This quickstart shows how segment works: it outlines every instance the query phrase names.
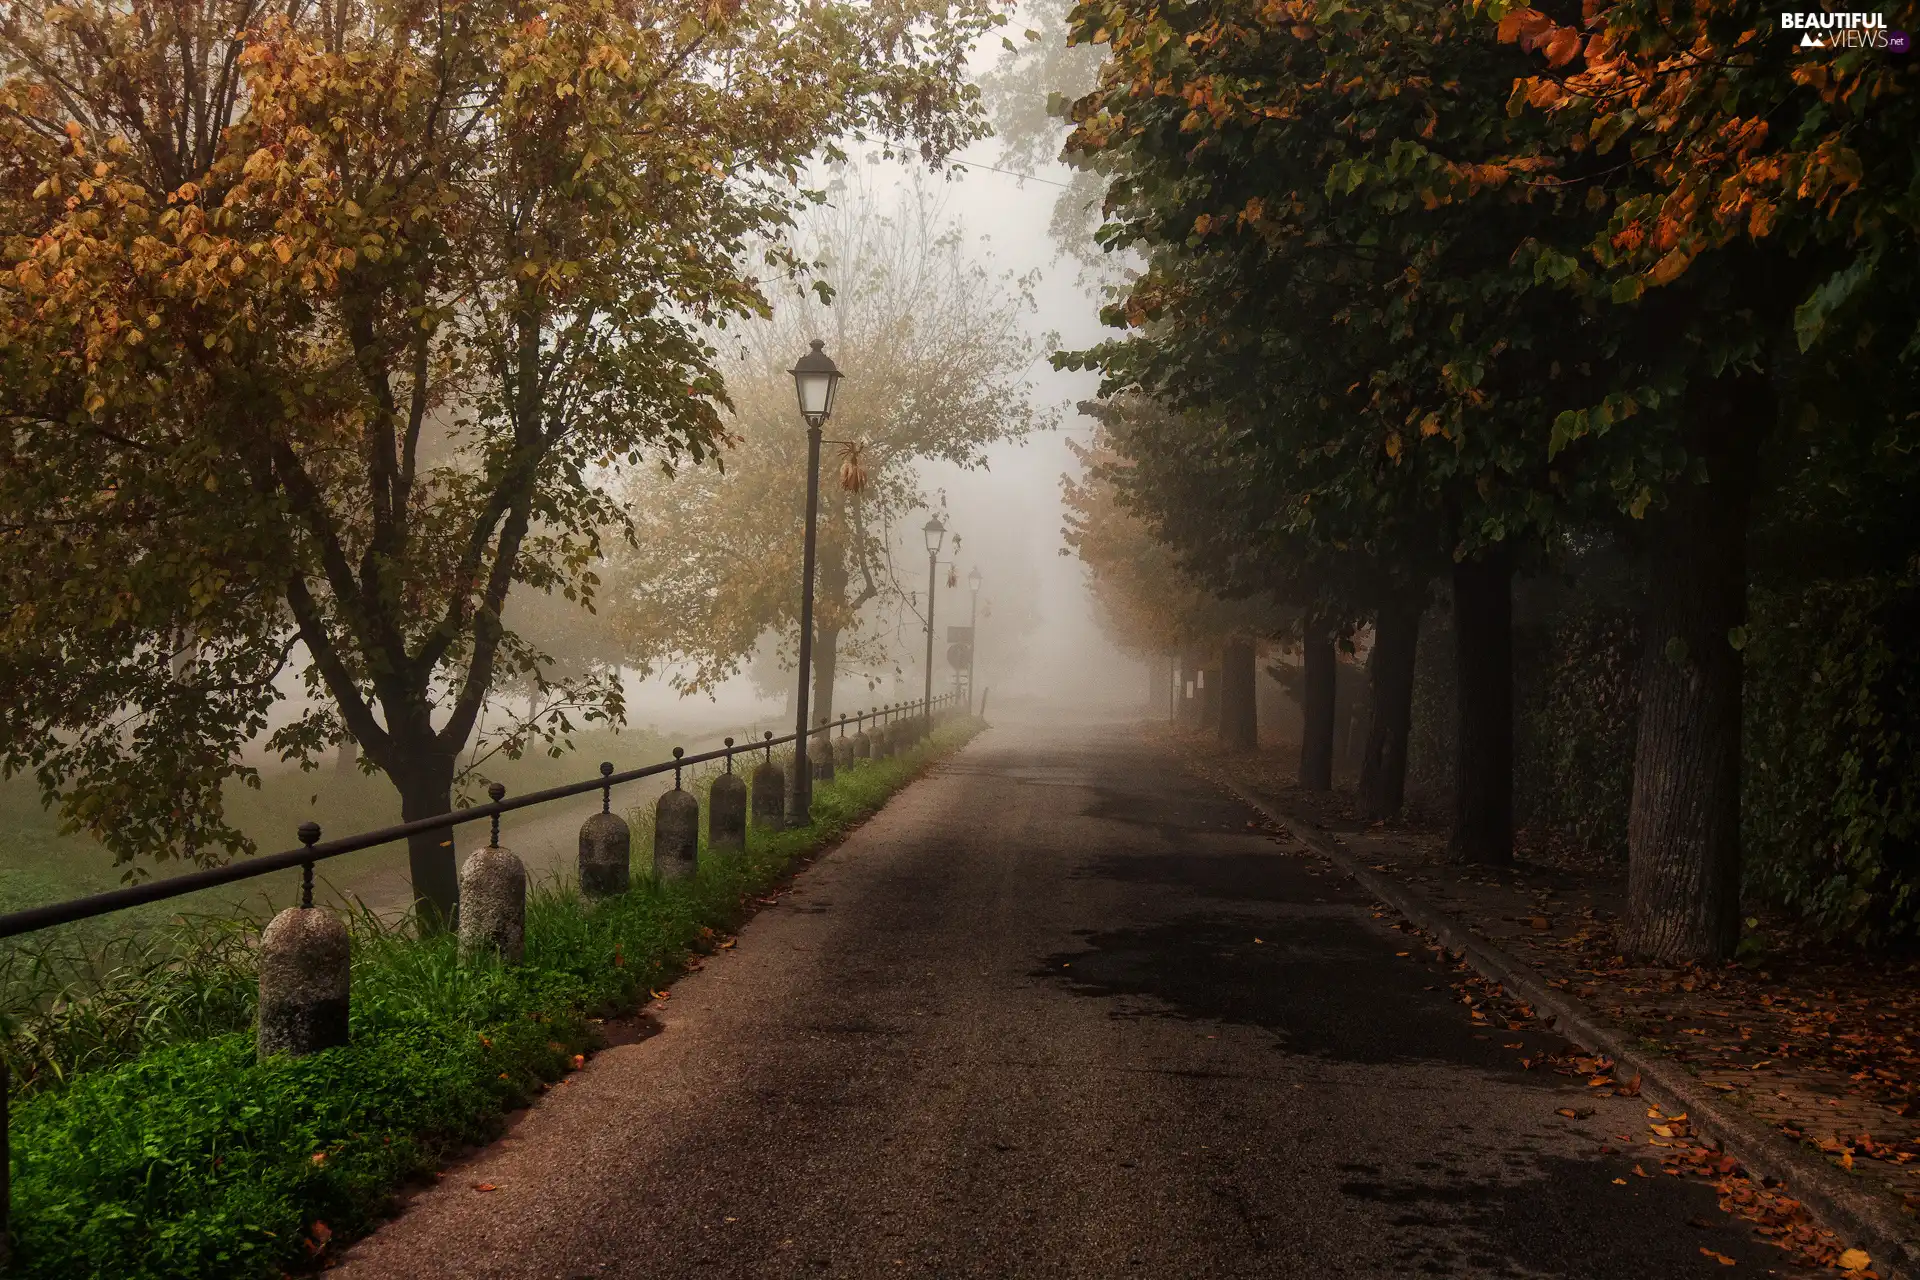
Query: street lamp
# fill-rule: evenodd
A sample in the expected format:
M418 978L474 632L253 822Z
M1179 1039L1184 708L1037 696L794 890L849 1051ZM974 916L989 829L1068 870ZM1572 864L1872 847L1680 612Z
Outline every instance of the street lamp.
M814 338L809 352L798 359L792 370L800 412L808 427L808 473L803 562L803 583L798 664L799 674L795 751L788 821L789 826L804 826L810 819L811 778L808 763L809 698L811 681L812 631L821 437L823 424L829 419L842 373L824 351L824 341Z
M923 534L929 557L929 593L926 622L925 706L930 713L933 672L934 620L934 599L937 569L937 558L943 543L946 527L936 513L923 527Z
M967 675L967 714L972 716L973 700L972 696L975 689L975 663L978 643L977 624L979 592L983 580L977 566L970 571L967 580L971 595Z

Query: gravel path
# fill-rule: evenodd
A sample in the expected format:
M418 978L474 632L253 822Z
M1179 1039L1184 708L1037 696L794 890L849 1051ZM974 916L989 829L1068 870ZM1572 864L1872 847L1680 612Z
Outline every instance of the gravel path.
M1243 1276L1672 1277L1788 1274L1782 1255L1718 1212L1706 1187L1660 1176L1657 1159L1600 1153L1613 1136L1645 1133L1640 1102L1586 1099L1577 1083L1519 1071L1507 1045L1538 1036L1476 1031L1450 1000L1445 978L1374 918L1369 900L1314 860L1252 828L1252 813L1172 769L1122 726L1051 723L997 728L900 796L656 1007L662 1033L603 1052L519 1119L508 1136L422 1193L404 1215L351 1251L338 1274L356 1279L881 1276Z

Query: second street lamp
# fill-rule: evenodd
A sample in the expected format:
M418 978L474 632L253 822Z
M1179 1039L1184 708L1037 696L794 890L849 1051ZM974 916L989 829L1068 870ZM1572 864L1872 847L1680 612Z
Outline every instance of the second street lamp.
M934 620L934 600L937 570L937 559L943 542L946 529L937 513L922 527L929 556L929 592L926 621L925 709L930 715L933 672Z
M977 566L970 571L967 580L971 596L970 620L968 632L968 646L966 688L967 692L967 715L972 716L975 687L975 668L978 641L977 626L979 594L982 582L982 576Z
M799 671L795 749L787 820L788 826L805 826L810 820L811 778L808 763L809 698L811 681L812 633L820 457L823 425L829 419L842 373L824 351L824 341L815 338L808 353L799 358L790 372L794 379L800 412L808 427L808 470L803 559L803 580L798 661Z

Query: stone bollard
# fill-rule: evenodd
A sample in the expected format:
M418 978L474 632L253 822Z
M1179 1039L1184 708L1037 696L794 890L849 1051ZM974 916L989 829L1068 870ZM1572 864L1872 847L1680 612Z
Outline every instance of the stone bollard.
M262 932L258 961L259 1007L256 1047L260 1059L282 1054L301 1056L349 1043L350 950L348 930L339 919L312 906L312 863L304 866L302 906L280 911ZM320 838L319 825L307 821L299 830L300 839L310 849Z
M745 781L733 771L733 738L727 737L725 742L727 749L727 771L713 782L709 796L709 848L713 851L744 851L746 844L747 817L749 796Z
M262 1059L279 1054L301 1056L348 1043L350 953L348 933L343 923L325 910L307 907L282 909L262 932L259 956L259 1014L257 1032L257 1054Z
M603 787L603 812L587 819L579 832L578 880L583 896L596 899L616 896L627 892L630 887L630 859L631 831L624 819L610 813L610 785ZM603 778L610 776L614 769L610 762L603 762L600 767Z
M809 738L809 762L813 777L819 781L831 781L835 775L836 759L833 748L833 742L830 736L823 734Z
M457 932L461 956L469 959L490 954L511 965L523 958L527 879L526 869L519 858L499 845L499 815L493 815L490 845L470 855L461 869ZM496 803L506 794L503 784L495 783L489 786L489 794Z
M767 759L753 771L751 792L753 825L758 829L778 831L784 828L785 798L785 780L783 770L772 762L769 747ZM772 735L769 731L765 736L770 739Z
M662 882L690 879L697 873L699 812L698 799L682 788L678 761L685 752L677 746L673 752L676 763L674 789L663 794L655 806L654 870L656 878Z
M847 718L844 714L840 717L840 736L833 741L832 746L833 757L836 769L851 768L853 761L853 749L851 740L846 736Z
M874 752L873 737L867 732L863 713L852 741L852 757L855 762L872 760Z

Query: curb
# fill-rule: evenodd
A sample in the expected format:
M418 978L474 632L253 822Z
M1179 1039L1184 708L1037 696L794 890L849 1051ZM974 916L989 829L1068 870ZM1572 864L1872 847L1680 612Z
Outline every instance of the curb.
M1331 834L1310 822L1280 810L1234 783L1215 779L1231 793L1349 874L1373 895L1534 1008L1555 1018L1554 1030L1587 1049L1603 1052L1642 1077L1642 1091L1663 1095L1686 1111L1695 1130L1716 1138L1755 1175L1781 1181L1815 1217L1872 1255L1874 1269L1887 1280L1913 1280L1920 1272L1920 1251L1911 1239L1912 1228L1882 1196L1866 1190L1826 1161L1809 1155L1752 1116L1729 1107L1681 1067L1633 1045L1622 1034L1597 1024L1572 1000L1546 984L1536 970L1471 932L1415 891L1366 867Z

